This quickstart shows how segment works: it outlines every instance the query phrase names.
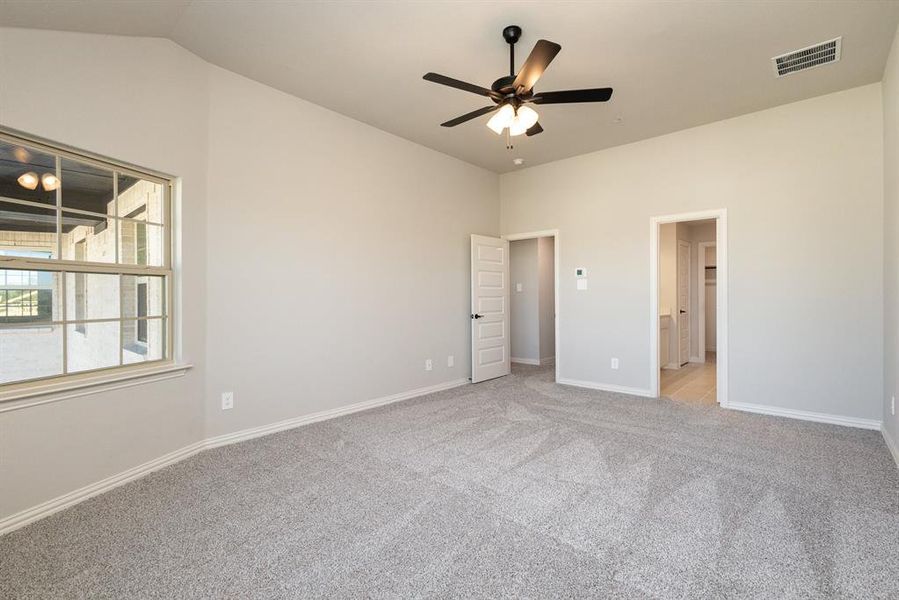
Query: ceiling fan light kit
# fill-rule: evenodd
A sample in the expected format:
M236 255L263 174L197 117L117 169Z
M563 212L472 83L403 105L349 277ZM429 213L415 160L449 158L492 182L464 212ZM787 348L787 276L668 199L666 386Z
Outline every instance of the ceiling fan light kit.
M504 28L502 33L504 40L510 45L510 75L501 77L494 82L489 89L432 72L425 74L423 78L428 81L487 97L493 101L495 105L482 108L442 123L442 127L453 127L484 115L493 113L486 126L499 135L506 134L506 147L512 149L510 137L524 135L529 137L543 132L538 113L526 104L560 104L609 101L613 88L599 88L535 93L533 88L548 66L561 49L560 45L543 39L539 40L516 75L515 70L515 58L514 47L523 32L519 26L511 25Z

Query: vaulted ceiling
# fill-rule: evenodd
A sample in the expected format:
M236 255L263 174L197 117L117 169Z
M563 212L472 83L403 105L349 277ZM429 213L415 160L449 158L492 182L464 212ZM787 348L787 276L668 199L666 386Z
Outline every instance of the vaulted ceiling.
M0 25L126 35L166 37L215 64L405 138L499 173L517 169L511 159L520 157L530 166L650 137L880 80L899 17L899 1L806 2L802 1L656 2L314 2L146 0L115 2L48 0L0 0ZM559 43L563 48L537 86L538 91L609 86L616 90L610 103L537 107L545 132L532 138L516 137L514 151L484 125L487 117L447 130L438 123L486 105L486 98L422 81L423 73L433 71L488 87L497 78L508 73L508 48L501 36L504 25L519 24L524 32L516 53L518 67L540 37ZM770 57L842 35L842 59L834 64L776 79Z

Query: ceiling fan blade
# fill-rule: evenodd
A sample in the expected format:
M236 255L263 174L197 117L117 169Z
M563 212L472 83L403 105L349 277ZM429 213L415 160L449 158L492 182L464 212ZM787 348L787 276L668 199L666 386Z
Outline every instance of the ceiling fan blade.
M555 43L541 39L536 44L514 80L513 87L521 93L526 92L532 89L550 63L561 49L561 46Z
M526 132L526 136L530 137L531 136L536 135L544 131L539 122L537 122L530 128Z
M445 76L431 72L423 75L423 79L436 83L465 91L471 92L480 95L489 97L493 94L489 89Z
M499 106L495 105L482 108L463 115L448 121L441 124L442 127L452 127L497 110Z
M536 104L556 104L573 103L596 102L603 102L608 101L611 97L613 92L612 88L596 88L594 89L574 90L547 92L540 92L533 98L532 102Z

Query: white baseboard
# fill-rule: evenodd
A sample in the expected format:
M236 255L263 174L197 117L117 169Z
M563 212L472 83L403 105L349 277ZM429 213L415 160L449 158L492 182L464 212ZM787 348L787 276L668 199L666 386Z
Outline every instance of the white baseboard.
M897 468L899 468L899 444L892 437L884 426L881 431L887 446L896 464Z
M190 457L204 450L231 444L325 420L377 407L458 387L469 383L469 379L460 379L420 388L286 420L271 424L213 437L205 439L107 478L19 512L0 520L0 536L25 526L33 522L75 505L83 501Z
M459 379L435 385L357 403L289 419L269 424L209 438L204 441L204 448L213 448L243 441L321 421L327 420L397 402L422 396L462 386L469 383L469 379Z
M689 360L690 363L704 363L706 362L704 358L697 356L691 356Z
M587 381L559 378L556 383L577 387L626 394L651 398L655 398L655 396L650 390L646 389Z
M511 357L510 360L513 363L532 365L539 366L541 363L539 359L521 358Z
M190 457L204 449L204 442L200 441L107 478L58 497L0 520L0 535L8 533L52 514L70 507L83 501L144 476L152 472Z
M677 363L669 363L661 367L662 369L669 370L676 370L682 367Z
M782 408L755 404L735 402L721 403L721 407L739 411L770 415L815 422L873 430L881 430L882 422L878 420L849 417L844 416Z

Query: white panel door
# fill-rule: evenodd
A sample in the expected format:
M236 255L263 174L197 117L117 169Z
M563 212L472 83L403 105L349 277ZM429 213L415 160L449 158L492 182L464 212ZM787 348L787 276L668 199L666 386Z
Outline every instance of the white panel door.
M683 366L689 362L690 350L690 267L691 243L678 240L677 269L678 336L679 344L679 365Z
M510 318L509 309L510 299L509 276L509 241L500 239L471 234L471 298L472 382L474 383L510 374L511 369L510 356Z

